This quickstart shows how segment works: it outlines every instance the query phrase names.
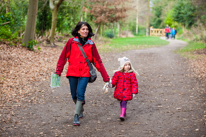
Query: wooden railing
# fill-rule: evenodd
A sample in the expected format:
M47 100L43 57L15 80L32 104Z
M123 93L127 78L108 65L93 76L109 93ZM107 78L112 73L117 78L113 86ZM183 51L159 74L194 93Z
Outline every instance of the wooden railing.
M165 34L164 29L158 29L150 28L150 36L165 36Z

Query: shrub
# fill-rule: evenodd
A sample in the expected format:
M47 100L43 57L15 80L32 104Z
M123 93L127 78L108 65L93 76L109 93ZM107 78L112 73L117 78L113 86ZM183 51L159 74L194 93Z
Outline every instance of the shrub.
M0 26L0 38L5 39L10 39L12 37L12 33L9 28L10 27L4 26Z
M114 38L114 34L112 30L106 30L103 34L104 36L110 38Z
M34 46L36 46L37 42L34 40L30 40L28 43L27 48L30 50L34 51L33 45ZM22 46L25 46L25 43L23 43ZM39 50L39 49L38 48L38 50Z

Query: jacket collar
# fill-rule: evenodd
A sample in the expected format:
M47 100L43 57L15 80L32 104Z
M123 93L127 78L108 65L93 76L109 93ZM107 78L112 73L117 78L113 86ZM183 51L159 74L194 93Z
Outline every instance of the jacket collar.
M85 45L88 44L92 44L90 45L94 44L92 40L90 39L92 38L88 38L87 43L86 41ZM79 37L76 37L72 40L79 43L80 43L80 42L78 38Z
M130 73L134 72L131 68L128 72L124 72L120 71L118 72L125 73Z
M127 72L130 73L134 71L131 69Z
M123 72L126 73L130 73L134 71L131 69L127 72Z

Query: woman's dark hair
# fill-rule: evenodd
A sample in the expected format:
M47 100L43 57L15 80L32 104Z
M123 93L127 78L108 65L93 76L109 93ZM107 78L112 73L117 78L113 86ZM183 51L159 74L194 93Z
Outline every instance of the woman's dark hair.
M75 37L79 35L78 32L81 28L83 26L81 25L86 25L88 27L89 31L87 38L89 38L93 36L94 36L91 26L86 22L80 22L82 21L78 22L78 23L74 29L73 29L71 34Z

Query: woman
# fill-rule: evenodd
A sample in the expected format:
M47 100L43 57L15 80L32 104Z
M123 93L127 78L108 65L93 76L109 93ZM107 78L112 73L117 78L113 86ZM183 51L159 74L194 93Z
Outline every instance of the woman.
M94 36L91 26L86 22L79 22L76 26L72 32L73 37L75 38L70 38L66 44L60 56L57 65L56 72L60 77L67 59L68 63L69 63L67 73L66 75L69 80L71 93L72 97L73 100L76 105L74 119L74 126L80 126L79 119L83 117L83 106L85 103L85 93L88 82L90 75L89 68L87 63L85 59L78 46L78 44L83 47L85 53L90 62L92 63L101 74L104 82L108 82L109 81L109 77L104 67L98 52L96 46L92 40L91 39L92 36Z

